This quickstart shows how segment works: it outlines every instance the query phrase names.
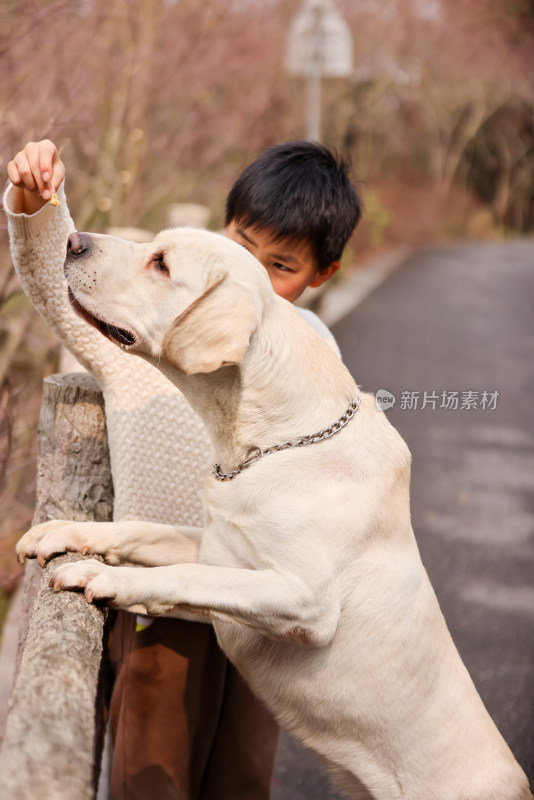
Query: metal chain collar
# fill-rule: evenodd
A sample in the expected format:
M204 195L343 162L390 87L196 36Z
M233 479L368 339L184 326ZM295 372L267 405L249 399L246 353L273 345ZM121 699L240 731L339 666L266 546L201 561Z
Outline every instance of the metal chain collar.
M316 443L329 438L339 432L352 419L359 407L361 402L361 397L356 400L353 400L343 415L334 423L329 427L322 430L316 433L306 436L294 441L287 441L281 444L271 446L264 450L256 448L253 454L239 464L236 469L228 473L222 473L219 463L213 466L213 474L218 480L223 481L231 480L254 463L265 456L275 452Z

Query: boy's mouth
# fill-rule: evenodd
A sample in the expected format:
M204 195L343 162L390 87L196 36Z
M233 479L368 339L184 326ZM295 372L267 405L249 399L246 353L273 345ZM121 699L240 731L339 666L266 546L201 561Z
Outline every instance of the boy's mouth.
M74 295L69 286L68 291L69 300L73 309L77 314L94 327L107 338L117 344L124 349L128 349L136 342L136 338L132 333L127 330L111 324L104 321L95 316L82 305Z

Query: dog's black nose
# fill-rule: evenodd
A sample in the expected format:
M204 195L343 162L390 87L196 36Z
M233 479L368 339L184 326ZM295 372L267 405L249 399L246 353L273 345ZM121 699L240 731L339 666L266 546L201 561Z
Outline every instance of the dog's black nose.
M74 232L69 236L67 246L67 255L71 255L76 256L80 255L89 249L89 245L87 240L82 233Z

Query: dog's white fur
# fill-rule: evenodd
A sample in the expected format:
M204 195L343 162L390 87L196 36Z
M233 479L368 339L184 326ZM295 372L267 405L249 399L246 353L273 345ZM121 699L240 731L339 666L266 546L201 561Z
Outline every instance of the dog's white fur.
M206 479L206 523L203 531L141 522L98 523L50 522L31 529L17 545L19 557L38 557L41 563L60 551L73 550L105 556L106 564L92 559L62 566L54 572L54 588L84 588L88 600L107 599L115 606L177 617L187 612L213 621L222 648L288 731L322 756L349 797L361 800L525 800L532 797L525 777L487 713L454 646L419 555L410 522L409 495L410 454L404 442L375 405L372 395L362 394L341 362L288 303L274 294L264 269L239 245L205 230L164 231L151 245L136 245L109 237L86 235L87 251L67 258L64 271L75 298L92 316L133 333L137 341L130 349L156 365L182 390L206 424L223 471L232 470L255 447L261 448L316 432L337 420L356 396L363 397L359 411L343 431L322 443L268 455L230 482Z

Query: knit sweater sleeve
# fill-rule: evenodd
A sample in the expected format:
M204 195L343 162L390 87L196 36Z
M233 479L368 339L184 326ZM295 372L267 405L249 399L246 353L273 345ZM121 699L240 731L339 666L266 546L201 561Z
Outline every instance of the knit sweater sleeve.
M3 206L7 216L12 260L23 289L42 318L58 338L95 377L101 382L121 368L127 356L87 323L75 314L68 299L67 286L63 271L68 236L74 231L75 227L67 206L64 185L58 191L60 206L56 208L47 203L41 210L31 215L16 212L18 195L22 191L10 184L5 192Z
M69 303L63 269L68 235L76 229L68 211L63 186L59 191L60 206L56 209L48 203L34 215L16 214L18 189L10 184L3 199L8 222L13 262L21 283L32 304L55 334L99 381L103 389L115 495L114 519L144 519L158 522L200 526L203 522L202 485L210 450L208 436L201 422L184 397L160 372L140 358L122 351L74 313Z

